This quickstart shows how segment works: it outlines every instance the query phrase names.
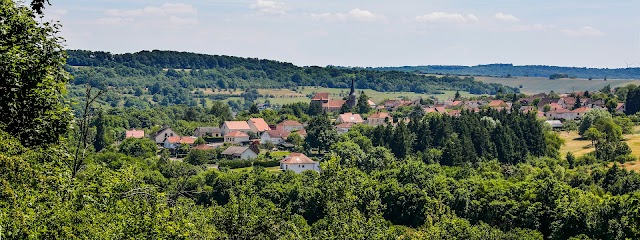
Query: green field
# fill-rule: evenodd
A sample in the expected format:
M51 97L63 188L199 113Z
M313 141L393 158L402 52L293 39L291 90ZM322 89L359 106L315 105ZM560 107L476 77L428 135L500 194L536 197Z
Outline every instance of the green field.
M520 89L523 93L530 94L553 91L557 93L567 93L575 91L593 91L602 89L606 85L610 84L612 88L622 86L633 83L634 84L640 84L640 80L622 80L610 79L606 81L602 79L595 79L591 80L585 79L563 79L549 80L548 78L538 77L515 77L509 78L487 77L475 77L475 79L486 83L496 83L518 88L522 85Z
M296 92L289 90L273 90L263 89L257 90L261 93L270 93L270 91L276 92L279 94L272 94L277 97L272 98L262 98L258 99L258 102L263 102L267 99L273 104L285 104L297 102L307 102L311 100L305 96L318 92L330 92L333 99L339 99L348 95L350 89L330 88L302 87ZM420 94L412 92L379 92L374 90L366 89L362 90L358 89L357 92L364 91L370 99L376 103L380 103L387 99L396 99L403 98L416 99L421 98L426 99L433 96L442 99L452 98L455 94L455 91L443 91L443 94ZM461 96L478 96L469 93L460 91ZM297 95L301 95L304 97L290 97Z
M568 152L572 152L576 157L582 156L595 150L594 148L590 146L591 142L589 140L585 140L581 139L577 132L561 132L560 137L565 140L565 145L561 146L560 152L564 158ZM633 155L640 158L640 126L635 126L633 134L628 134L624 135L624 141L627 143L631 150ZM625 168L625 169L640 172L640 160L637 161L625 163L621 166Z

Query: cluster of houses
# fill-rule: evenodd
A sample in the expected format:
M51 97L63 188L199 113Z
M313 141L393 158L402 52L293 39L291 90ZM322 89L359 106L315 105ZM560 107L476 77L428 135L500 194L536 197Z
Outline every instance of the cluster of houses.
M191 150L208 150L217 148L225 144L231 144L221 154L229 159L246 160L256 159L260 153L259 144L266 144L270 143L276 145L293 146L286 142L289 135L294 132L298 134L302 137L306 137L306 132L302 123L292 120L286 120L274 126L269 126L263 118L252 118L246 121L225 121L221 127L199 127L194 130L192 136L181 136L169 127L164 128L159 131L150 137L160 147L168 149L174 154L180 146L189 146ZM291 170L298 173L307 170L319 170L319 163L300 153L292 153L279 162L283 170ZM130 129L125 132L125 138L142 138L147 137L143 130ZM195 145L197 137L223 139L219 142ZM257 137L252 139L250 134Z
M252 118L246 121L225 121L221 127L197 127L191 136L181 136L170 128L163 128L151 137L159 146L175 152L178 147L187 145L193 149L204 150L213 149L225 144L232 145L221 153L231 159L240 159L245 160L257 158L260 153L258 144L271 144L288 148L294 147L286 141L293 132L303 137L307 136L304 123L292 120L286 120L274 125L269 125L263 118ZM365 119L359 114L349 112L338 115L334 126L339 135L347 132L354 126L360 124L375 126L391 124L395 122L390 113L404 106L420 106L427 113L446 114L452 116L459 116L462 111L478 112L489 108L500 110L513 111L514 103L501 100L470 100L462 101L450 99L443 101L437 101L433 104L427 105L422 105L420 100L387 100L378 106L369 100L368 104L377 111ZM536 112L539 117L545 119L554 127L562 127L562 120L580 120L590 109L606 109L605 103L601 100L593 100L579 93L552 98L545 94L538 94L518 100L519 111L528 112ZM320 103L326 112L338 112L345 103L351 108L357 104L353 82L351 92L347 100L337 100L331 99L331 93L316 93L310 101ZM283 159L280 163L282 169L298 172L306 170L319 170L318 163L299 153L293 153ZM132 129L125 132L126 138L141 138L146 137L144 131ZM197 137L220 139L218 142L199 145L195 145ZM621 113L625 112L625 104L617 104L615 111ZM408 121L405 119L396 119L396 121Z

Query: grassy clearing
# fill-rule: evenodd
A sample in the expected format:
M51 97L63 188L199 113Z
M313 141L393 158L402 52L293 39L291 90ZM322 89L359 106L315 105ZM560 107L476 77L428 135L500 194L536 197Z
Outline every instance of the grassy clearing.
M509 78L487 77L475 77L475 79L486 83L497 83L517 88L522 84L521 92L530 94L553 91L557 93L564 93L576 91L593 91L598 90L609 84L613 88L630 84L640 84L640 80L625 80L609 79L607 82L602 79L595 79L591 80L585 79L565 79L549 80L548 78L540 77L515 77Z
M263 102L268 99L273 104L281 105L299 102L309 102L310 100L306 95L311 95L317 92L329 92L334 99L339 99L347 96L350 90L351 89L305 87L301 87L300 92L302 93L297 93L287 89L259 89L258 92L262 94L268 93L276 97L261 98L256 101ZM403 98L416 99L421 98L426 99L432 97L436 97L440 99L446 99L451 98L455 95L455 91L443 91L443 94L422 94L411 92L380 92L369 89L357 90L358 91L364 91L370 99L376 103L380 103L387 99L398 99ZM461 96L465 97L474 96L479 96L465 92L460 92Z
M559 136L565 140L565 144L560 150L563 157L565 157L567 152L572 152L576 156L582 156L595 150L593 147L584 148L592 143L588 140L581 140L577 132L562 132ZM635 126L633 134L624 135L624 139L630 148L634 156L640 157L640 126ZM640 160L633 162L629 162L622 165L626 169L640 172Z

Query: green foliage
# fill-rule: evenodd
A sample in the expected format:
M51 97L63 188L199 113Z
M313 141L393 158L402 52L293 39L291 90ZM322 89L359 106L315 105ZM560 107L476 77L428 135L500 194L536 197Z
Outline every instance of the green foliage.
M355 108L357 113L362 114L366 114L370 112L372 110L371 107L368 102L369 101L369 97L362 91L359 96Z
M326 114L321 114L311 119L306 129L307 133L307 137L305 138L305 142L312 148L316 148L322 151L327 150L337 141L338 137L337 133Z
M156 156L157 148L156 144L153 140L146 138L139 138L141 139L133 138L127 138L119 146L120 152L131 156L143 158L147 158Z
M0 27L0 77L3 82L0 87L0 116L0 128L18 137L25 146L33 146L59 142L59 137L67 132L67 126L72 117L69 109L64 104L63 96L69 77L68 73L63 70L66 55L62 45L63 40L55 36L60 26L50 23L41 23L35 19L31 10L25 6L10 0L1 0L0 5L0 17L2 21Z
M593 109L589 111L583 116L583 117L580 125L578 130L580 135L584 135L585 131L591 127L598 119L605 118L612 118L611 114L608 112L604 110L600 109Z
M230 169L241 168L251 167L253 165L253 161L249 160L223 160L218 163L219 167L225 167Z
M106 129L106 125L104 117L104 114L102 110L99 110L96 118L94 122L94 124L96 127L96 134L95 139L93 144L94 148L95 151L98 152L107 147L109 143L107 142Z
M220 89L293 88L299 86L317 86L333 88L347 88L353 79L359 89L369 89L385 92L392 91L396 92L439 93L443 90L460 90L478 94L495 94L501 87L509 92L518 92L518 88L511 88L496 84L485 84L470 78L461 78L453 76L436 77L395 71L376 71L371 69L328 67L297 67L292 64L268 60L168 51L143 51L135 53L117 54L79 50L69 50L67 64L71 66L83 66L83 68L68 68L75 78L75 84L86 83L96 84L102 82L112 86L124 85L124 81L135 86L152 86L159 81L161 90L153 91L172 96L163 104L184 104L192 101L187 90L182 92L181 88L215 88ZM258 97L255 93L243 97L250 103ZM191 69L188 72L181 69ZM139 81L128 81L135 79Z
M185 158L184 160L188 163L192 165L196 165L196 166L205 164L209 163L213 160L218 158L218 154L219 155L215 149L211 150L191 150Z

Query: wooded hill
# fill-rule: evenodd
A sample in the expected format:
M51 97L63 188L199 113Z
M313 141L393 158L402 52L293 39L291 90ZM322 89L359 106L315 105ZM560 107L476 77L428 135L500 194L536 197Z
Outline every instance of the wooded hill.
M334 67L319 67L315 66L299 67L289 63L270 60L169 51L143 51L135 53L113 54L107 52L78 50L68 50L67 69L74 77L74 84L90 83L95 86L106 84L112 86L150 87L158 82L185 88L212 88L225 89L248 88L293 88L299 86L316 86L334 88L348 88L353 78L358 89L371 89L384 92L397 91L436 94L443 90L455 90L468 91L475 94L494 94L501 89L505 92L518 92L518 89L495 84L488 84L476 81L472 78L422 76L399 71L379 71L363 69L349 69Z
M555 74L565 74L569 77L582 78L602 79L606 78L613 79L640 79L640 68L621 68L617 69L595 68L564 67L554 66L537 65L515 66L511 64L487 64L489 65L465 66L446 66L440 65L418 66L387 67L379 68L375 68L375 70L388 71L392 71L415 72L433 74L445 74L469 76L516 76L539 77L549 77Z

